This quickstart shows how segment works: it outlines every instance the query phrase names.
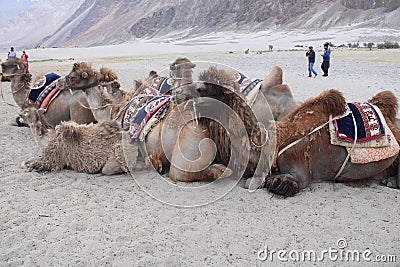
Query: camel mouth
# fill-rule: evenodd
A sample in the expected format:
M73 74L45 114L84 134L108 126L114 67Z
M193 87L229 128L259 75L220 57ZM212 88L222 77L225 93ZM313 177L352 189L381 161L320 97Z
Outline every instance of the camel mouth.
M0 74L0 81L3 82L11 82L11 80L9 76L10 75L4 74L2 71Z

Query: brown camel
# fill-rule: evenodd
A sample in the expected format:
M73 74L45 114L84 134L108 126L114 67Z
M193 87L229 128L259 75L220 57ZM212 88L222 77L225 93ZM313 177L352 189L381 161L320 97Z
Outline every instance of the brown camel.
M119 125L116 121L107 121L96 124L83 125L79 125L75 122L63 122L55 127L55 129L50 129L41 110L30 107L23 110L20 114L21 118L29 125L42 151L43 156L39 159L29 160L23 163L23 167L25 167L29 170L44 171L58 171L65 168L73 169L79 172L94 173L101 172L106 175L118 172L126 172L130 169L140 170L148 166L143 162L137 161L138 157L138 144L125 146L123 151L122 131ZM129 149L129 167L126 163L124 153L127 153L126 149Z
M239 116L241 121L244 123L247 134L250 138L251 145L249 151L248 160L243 177L261 176L268 171L273 161L273 158L269 151L275 146L274 140L266 141L266 128L270 120L280 119L296 106L296 102L290 89L287 85L282 85L282 69L276 65L261 83L259 87L255 87L247 96L242 94L236 76L237 72L229 70L221 69L212 66L200 73L199 82L192 87L188 86L176 91L177 97L183 100L200 97L200 102L203 97L210 97L224 103L229 106L232 112L227 112L220 110L205 103L199 106L199 113L204 114L205 111L213 110L214 114L214 121L210 123L210 130L211 138L217 145L217 160L223 164L226 165L233 160L231 154L232 150L241 150L242 148L231 142L229 138L232 133L227 133L226 128L232 127L223 127L217 122L228 121L231 114L233 112ZM235 159L235 173L241 173L236 170L242 169L244 162L239 163L237 159Z
M74 91L73 95L67 90L62 90L58 96L49 106L44 114L43 114L50 125L54 127L62 121L67 121L71 120L80 123L88 123L95 122L95 119L90 109L85 96L82 91ZM30 88L31 74L26 72L25 66L20 59L16 58L17 59L9 59L1 64L2 65L3 77L7 77L11 82L11 88L15 102L23 109L27 106L26 99ZM89 80L87 77L75 77L84 81L86 86L97 86L102 83L107 79L107 86L113 86L113 81L118 77L110 70L105 68L101 73L96 72L97 76L92 75ZM59 84L60 88L67 89L64 79L60 79Z
M186 182L204 180L214 180L231 174L231 170L220 164L212 164L215 149L212 142L207 141L208 133L207 125L205 125L200 121L193 120L192 110L189 106L183 107L173 102L166 108L166 112L163 118L147 135L145 141L148 158L156 170L161 173L169 166L169 175L172 180ZM94 115L98 121L106 121L110 119L110 115L112 111L112 106L107 106L103 103L112 101L97 87L86 88L85 81L76 77L90 77L93 70L90 69L86 63L77 63L72 71L66 76L66 80L69 86L74 90L81 91L86 94L90 106L96 108ZM179 84L187 84L192 82L190 77L185 77L179 80ZM123 108L126 103L120 103L113 105Z
M295 141L301 139L301 141L283 152L276 160L279 173L267 177L265 186L272 192L285 197L293 195L316 181L330 181L343 182L371 178L382 180L386 176L397 175L398 154L389 158L365 164L356 164L348 161L341 172L339 172L348 154L344 147L331 145L327 125L313 133L309 134L312 130L328 121L330 114L343 114L345 110L345 101L341 93L335 90L327 90L317 97L308 100L294 110L276 124L277 146L277 151L281 151L285 147ZM396 139L394 142L399 142L400 132L396 124L396 117L398 106L397 99L391 91L385 91L379 93L369 101L380 109Z
M330 145L329 137L325 127L307 137L299 143L286 151L276 160L277 152L289 144L300 138L317 127L327 122L330 114L342 114L345 110L345 101L341 93L335 90L329 90L317 97L309 100L299 106L276 123L267 123L269 140L261 151L255 147L250 147L250 156L245 175L256 177L248 180L248 187L253 182L253 189L263 181L257 177L260 173L255 170L256 162L262 160L267 160L266 164L258 164L264 172L263 177L267 175L272 164L271 159L275 160L279 173L267 177L265 186L272 192L285 196L290 196L309 185L311 181L332 180L340 168L347 154L345 148L337 146ZM197 86L196 91L201 98L208 97L223 102L233 109L245 123L247 132L255 122L248 120L252 117L242 115L242 107L236 103L232 93L227 95L226 91L234 92L238 90L231 77L222 71L211 68L200 75L200 80L206 82ZM385 172L392 176L396 171L397 155L390 158L366 164L354 164L348 161L343 171L334 181L346 181L363 179L371 177L382 180ZM391 92L385 91L372 98L370 102L380 108L390 128L398 141L400 136L396 118L397 110L397 99ZM221 127L215 126L210 128L210 138L218 145L219 163L226 164L230 159L231 143L226 138L226 134ZM258 116L260 110L253 105L252 109L258 120L263 119L262 115ZM204 101L197 106L200 111L204 104L203 110L212 108ZM192 90L186 90L183 94L194 96ZM216 110L215 113L221 116L229 116ZM250 137L258 139L259 133L252 137L248 131ZM216 83L225 85L222 87L215 86ZM215 77L218 77L219 81L215 83ZM262 150L268 147L269 151ZM276 126L276 134L273 133Z

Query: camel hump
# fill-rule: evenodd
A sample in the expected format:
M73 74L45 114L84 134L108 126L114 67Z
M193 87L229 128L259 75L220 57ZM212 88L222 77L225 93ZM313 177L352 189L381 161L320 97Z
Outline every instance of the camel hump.
M326 90L319 95L318 99L319 105L320 105L326 108L324 109L331 114L337 114L335 115L343 114L346 110L346 102L344 97L342 93L339 91L335 89L328 89L330 90Z
M109 68L107 67L101 67L100 70L100 72L103 77L104 82L108 82L118 80L118 77L116 73Z
M64 140L68 142L77 142L81 139L82 135L79 126L76 122L70 121L66 122L63 122L55 128L56 133L60 135L62 138Z
M233 72L230 72L223 69L218 69L218 68L214 66L210 66L207 70L202 71L199 76L199 80L207 83L211 85L221 86L231 88L235 91L239 91L240 86L237 81Z
M369 98L369 103L370 103L377 106L381 111L384 116L388 119L393 122L396 122L396 118L398 110L398 101L396 96L390 91L382 91L377 94L370 99Z
M263 86L265 86L265 88L271 88L275 86L280 85L283 83L283 78L282 80L283 74L282 68L278 66L274 66L271 70L269 74L264 78L263 82Z

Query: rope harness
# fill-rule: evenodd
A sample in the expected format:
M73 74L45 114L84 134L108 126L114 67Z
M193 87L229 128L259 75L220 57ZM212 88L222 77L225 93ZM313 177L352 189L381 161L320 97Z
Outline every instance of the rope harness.
M291 143L279 151L275 160L276 163L278 159L286 150L287 150L293 147L302 141L307 137L316 132L320 130L327 125L334 119L339 119L347 116L351 113L355 129L355 138L352 146L341 167L338 171L334 178L334 181L340 176L344 169L346 164L347 164L350 157L350 153L355 147L357 140L357 126L353 113L350 111L348 111L343 114L342 115L333 117L332 115L329 116L329 120L323 124L317 127L307 134L299 139Z

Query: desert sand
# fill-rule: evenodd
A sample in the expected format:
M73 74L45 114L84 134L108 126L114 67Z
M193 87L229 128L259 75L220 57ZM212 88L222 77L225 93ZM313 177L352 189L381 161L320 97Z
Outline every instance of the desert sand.
M111 176L82 174L67 170L57 173L32 173L20 168L22 161L41 155L29 129L8 126L19 110L2 102L0 126L0 266L206 266L264 266L271 265L310 266L377 266L376 256L384 256L385 261L394 261L389 256L397 256L397 262L384 263L383 266L398 266L400 259L400 238L398 226L400 219L400 191L369 182L346 184L318 183L287 199L278 198L264 190L250 192L238 185L217 200L199 207L177 207L165 204L161 200L172 197L177 206L194 201L185 194L179 194L181 186L163 181L148 172ZM216 62L236 68L251 77L263 78L275 64L281 66L284 73L284 82L290 86L298 100L304 100L330 88L340 89L348 101L365 101L379 91L391 90L400 98L400 50L347 50L333 49L329 78L321 77L319 55L315 67L319 74L317 78L307 78L306 49L295 51L276 51L244 55L243 50L191 48L165 46L163 50L155 47L139 50L135 47L111 47L28 50L31 59L30 68L34 76L42 72L54 71L66 75L76 61L90 61L95 67L106 66L117 72L124 90L130 90L134 80L146 77L150 70L164 71L176 57L185 56L196 62ZM314 250L318 258L314 261L293 261L297 253ZM138 177L152 182L151 195L145 192L136 181ZM1 83L6 102L13 103L9 83ZM350 251L357 251L361 258L347 261L345 254ZM279 260L276 252L266 259L265 249L284 252ZM199 182L190 186L205 190ZM333 251L331 259L324 251Z

